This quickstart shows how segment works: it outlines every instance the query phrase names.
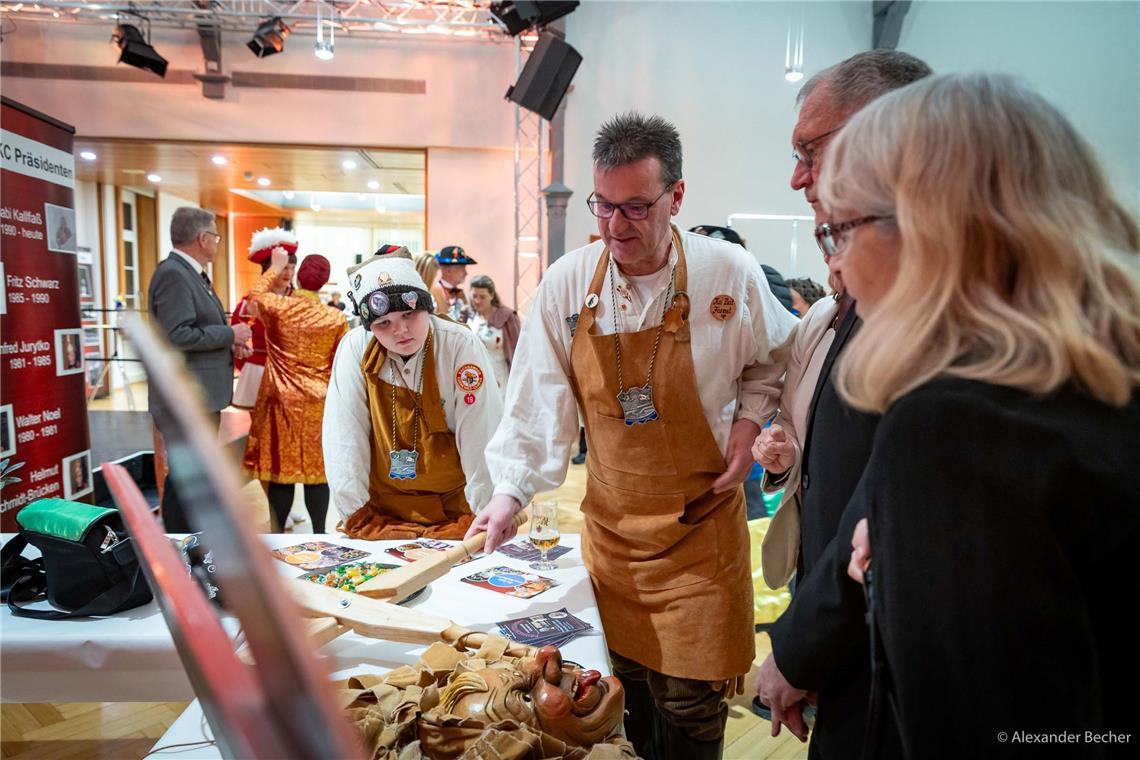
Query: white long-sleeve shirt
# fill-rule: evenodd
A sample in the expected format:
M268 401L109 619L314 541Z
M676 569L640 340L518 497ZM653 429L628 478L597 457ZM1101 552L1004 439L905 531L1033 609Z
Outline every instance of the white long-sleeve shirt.
M686 257L690 311L691 345L701 409L720 448L724 453L733 421L747 418L761 425L777 411L785 359L798 321L772 294L763 273L753 256L737 245L681 231ZM569 383L572 334L567 319L581 311L604 244L600 241L569 253L553 264L545 275L523 326L506 390L506 413L485 454L496 494L508 494L526 505L536 493L557 488L565 479L571 444L576 441L579 424L577 404ZM625 278L616 268L618 332L638 331L660 324L664 297L669 286L668 272L678 255L674 248L661 277ZM597 294L600 299L595 311L595 333L612 334L615 309L608 274ZM735 313L722 323L712 316L709 305L717 295L730 295L735 301ZM661 385L670 368L657 365L653 382ZM639 385L644 378L627 379Z
M448 428L454 432L466 481L465 496L473 512L480 511L492 495L492 485L484 458L485 449L501 419L503 411L502 396L496 382L492 362L480 340L465 326L431 316L432 342L438 386ZM376 421L371 419L361 362L366 348L375 338L370 331L357 326L341 342L336 352L326 400L322 431L325 466L333 504L341 516L346 518L368 502L373 424L390 425L390 420ZM406 361L400 356L388 353L380 369L380 380L391 383L394 368L397 384L414 389L424 354L422 349ZM474 364L482 370L485 382L474 392L476 402L468 405L463 398L468 392L457 387L456 371L465 364Z

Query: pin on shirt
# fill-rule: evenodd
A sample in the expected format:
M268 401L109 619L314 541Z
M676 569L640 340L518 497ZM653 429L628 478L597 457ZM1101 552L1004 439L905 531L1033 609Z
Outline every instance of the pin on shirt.
M721 294L714 297L710 304L710 312L713 317L719 321L724 321L730 318L736 312L736 302L734 298L726 294Z
M588 308L594 308L598 304L599 300L599 296L595 293L590 293L585 300L585 306Z
M473 405L476 401L476 397L474 393L467 393L464 397L464 401L466 405Z

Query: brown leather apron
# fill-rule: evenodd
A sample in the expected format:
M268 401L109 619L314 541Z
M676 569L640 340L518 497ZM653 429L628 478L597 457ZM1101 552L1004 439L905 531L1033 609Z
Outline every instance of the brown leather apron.
M370 341L360 364L365 378L372 432L369 486L369 503L352 514L340 527L350 537L368 539L411 539L421 537L461 540L474 518L464 495L466 482L454 433L448 428L439 390L434 358L435 342L429 339L423 359L422 396L403 386L396 386L396 441L391 440L392 385L380 376L386 353L378 341ZM406 480L389 479L390 451L411 447L417 407L419 411L418 461L417 477Z
M626 427L619 401L614 336L595 332L595 309L583 305L571 348L571 383L586 420L588 482L583 503L583 554L593 583L609 647L622 656L669 676L710 681L732 678L748 672L755 655L749 545L742 488L714 495L711 484L726 470L726 463L703 413L696 382L691 348L686 266L682 242L674 230L678 258L673 302L666 316L652 381L658 420ZM627 385L641 385L646 377L658 327L620 334L623 372ZM606 250L598 262L588 293L601 295L610 255Z

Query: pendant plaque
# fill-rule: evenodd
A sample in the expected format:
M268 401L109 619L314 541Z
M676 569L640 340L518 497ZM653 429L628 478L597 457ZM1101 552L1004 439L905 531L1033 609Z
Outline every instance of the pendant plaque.
M624 420L627 427L639 424L651 422L658 419L659 415L653 403L653 388L648 382L645 386L637 387L632 387L618 394L617 397L622 407Z
M418 456L418 451L404 449L390 452L390 464L389 479L396 480L414 479L417 475L416 471Z

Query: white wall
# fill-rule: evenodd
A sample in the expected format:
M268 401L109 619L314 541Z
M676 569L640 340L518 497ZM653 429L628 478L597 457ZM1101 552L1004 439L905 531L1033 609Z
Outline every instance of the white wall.
M872 24L870 3L587 2L568 17L568 40L585 56L567 100L566 183L574 190L567 216L567 248L583 245L597 226L583 204L592 187L590 151L594 132L605 119L628 108L657 113L677 124L684 145L687 194L676 223L686 228L703 223L722 223L733 212L811 214L802 194L790 191L790 135L796 116L794 97L800 85L786 83L782 77L788 24L805 20L805 76L870 47ZM1138 4L1103 2L916 2L906 18L898 48L927 60L938 73L985 68L1018 73L1040 88L1062 108L1105 161L1117 191L1134 212L1140 214L1140 58ZM758 258L790 276L808 276L825 283L826 275L807 222L798 226L798 260L792 260L790 224L740 221L736 226Z
M922 57L939 73L985 69L1004 71L1027 79L1059 107L1096 150L1120 197L1135 214L1140 216L1140 2L1080 2L915 2L904 20L899 47Z

